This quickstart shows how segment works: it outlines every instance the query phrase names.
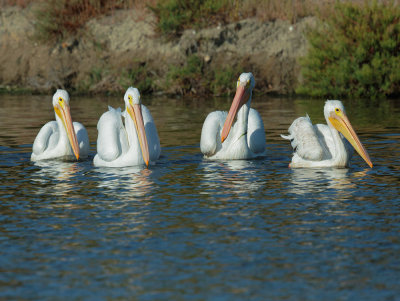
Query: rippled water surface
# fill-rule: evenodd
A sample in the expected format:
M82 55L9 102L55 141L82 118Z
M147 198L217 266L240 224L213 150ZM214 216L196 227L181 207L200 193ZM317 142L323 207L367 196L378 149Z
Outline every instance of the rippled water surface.
M268 156L262 160L215 162L204 160L199 150L201 126L207 114L217 109L228 110L231 99L193 100L143 97L143 101L151 111L158 129L162 147L162 156L155 166L141 170L133 168L114 169L95 168L91 161L68 163L50 161L34 164L29 161L32 143L41 126L54 117L50 96L0 96L0 300L23 299L47 300L64 299L217 300L264 300L279 299L302 300L396 300L400 292L400 143L400 100L382 102L378 105L365 105L361 102L344 102L349 118L369 153L374 165L372 169L356 154L349 169L289 169L291 150L287 141L280 138L294 118L308 113L314 122L323 122L323 101L256 97L251 105L261 113L267 132ZM100 97L87 98L71 97L71 111L73 120L82 122L88 130L91 143L90 160L96 153L97 121L108 105L119 106L123 104L122 98Z

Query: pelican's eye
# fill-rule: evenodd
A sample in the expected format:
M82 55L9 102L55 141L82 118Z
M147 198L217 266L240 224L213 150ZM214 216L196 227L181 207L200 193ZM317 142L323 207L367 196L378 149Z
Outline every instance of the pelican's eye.
M59 102L63 102L63 98L61 97L59 97Z
M130 95L128 95L128 99L131 103L132 99L132 96Z
M339 113L341 111L339 110L341 109L337 108L335 109L336 113Z

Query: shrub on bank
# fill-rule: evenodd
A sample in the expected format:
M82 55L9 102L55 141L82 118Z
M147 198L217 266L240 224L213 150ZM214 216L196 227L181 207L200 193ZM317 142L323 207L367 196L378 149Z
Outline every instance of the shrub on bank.
M334 11L325 21L324 25L310 31L308 35L310 46L307 56L301 60L303 82L296 92L314 96L337 97L377 98L400 93L400 7L392 2L384 3L375 1L370 4L366 2L362 5L346 2L337 2Z

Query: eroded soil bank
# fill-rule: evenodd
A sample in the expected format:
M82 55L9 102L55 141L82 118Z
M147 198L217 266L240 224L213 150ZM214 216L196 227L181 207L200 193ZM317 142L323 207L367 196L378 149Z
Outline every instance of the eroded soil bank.
M256 89L265 92L272 92L280 94L292 94L300 79L298 59L307 53L307 42L304 34L309 26L315 26L316 20L312 18L305 18L294 24L280 20L264 23L255 19L246 19L236 23L199 30L186 30L179 39L168 41L156 34L154 27L154 17L150 14L141 14L133 10L124 10L116 11L110 16L103 17L90 21L79 35L60 42L39 42L34 39L34 13L35 7L31 5L24 9L13 7L4 7L0 13L0 89L8 91L13 90L26 90L39 93L48 93L59 87L82 93L110 93L122 91L129 85L142 87L145 93L182 93L205 94L213 91L197 77L181 81L169 76L171 68L178 70L186 65L189 57L194 56L200 58L201 74L208 74L231 66L234 71L252 71L256 79ZM233 89L238 74L231 80Z

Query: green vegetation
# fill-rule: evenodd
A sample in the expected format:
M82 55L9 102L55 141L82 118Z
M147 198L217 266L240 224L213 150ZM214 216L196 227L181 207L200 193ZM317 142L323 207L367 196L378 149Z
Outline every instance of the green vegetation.
M185 94L196 91L196 88L200 87L202 81L202 77L203 61L198 55L192 55L188 57L185 66L179 66L171 65L166 77L165 87L168 90L175 90L181 94Z
M139 89L142 94L149 94L153 92L155 75L151 73L149 68L146 63L131 62L128 68L121 68L111 69L106 66L95 66L81 79L77 82L76 91L81 94L90 93L104 93L111 94L124 92L128 87L133 85Z
M234 1L226 0L169 0L165 1L158 1L155 6L148 6L158 18L157 28L163 35L170 36L175 36L180 34L185 28L200 27L204 27L225 20L232 10Z
M240 73L245 71L244 65L238 63L233 67L224 63L213 64L207 63L198 55L191 55L182 66L171 63L168 67L168 71L164 76L160 76L161 70L156 70L149 63L129 62L129 68L118 68L111 70L105 66L97 66L92 68L84 78L79 81L76 90L79 93L104 93L111 94L124 92L128 87L133 85L139 89L142 94L149 94L155 91L163 91L168 94L193 95L201 95L212 94L216 96L229 95L235 92L235 82Z
M89 87L90 86L101 81L104 76L104 71L103 69L98 67L93 67L95 68L92 68L90 75L89 73L90 83Z
M102 69L104 68L98 66L94 66L86 76L77 83L76 87L75 87L77 92L82 94L89 93L90 89L92 88L100 82L106 77L109 72L108 70Z
M153 90L153 82L152 75L147 67L145 63L141 64L135 63L131 68L124 70L119 77L119 82L124 92L128 87L133 85L138 88L141 93L144 94L151 93Z
M187 94L211 94L216 96L229 95L235 92L235 83L238 76L245 71L244 64L239 62L235 66L227 65L223 62L206 64L202 58L197 55L190 55L183 66L179 66L171 65L167 74L166 80L159 89L172 93Z
M169 38L176 38L187 28L198 28L221 24L249 17L255 17L264 21L284 19L294 22L299 18L310 15L319 16L322 21L318 27L310 30L308 36L310 47L308 55L300 60L303 82L295 91L300 94L316 96L335 97L376 98L400 94L400 7L396 2L388 0L366 0L362 2L357 0L337 1L333 6L331 1L303 0L82 0L5 0L4 5L18 5L25 7L37 1L40 5L36 12L36 36L39 40L65 42L66 38L72 35L79 35L86 22L95 17L112 13L115 9L134 8L144 13L153 13L157 21L155 25L159 33ZM168 71L162 70L164 66L149 65L149 62L133 62L122 67L94 67L78 84L77 90L90 92L93 86L101 87L106 91L120 91L133 84L146 94L156 91L185 94L206 94L221 95L233 93L232 82L242 71L251 70L251 66L238 62L235 67L212 57L212 63L205 62L199 54L191 54L180 66L175 63L168 66ZM258 88L265 91L267 87L259 84ZM266 80L255 75L259 83Z
M311 46L307 56L301 61L304 83L296 92L315 96L344 97L349 96L360 98L378 98L400 93L400 7L392 2L383 4L375 1L371 4L358 5L347 2L338 2L335 6L334 13L326 19L326 25L311 31L308 36Z
M240 65L234 66L226 66L222 65L217 67L215 66L211 74L212 74L210 81L210 87L213 95L230 95L235 93L236 85L236 81L241 73L249 71L245 67Z

